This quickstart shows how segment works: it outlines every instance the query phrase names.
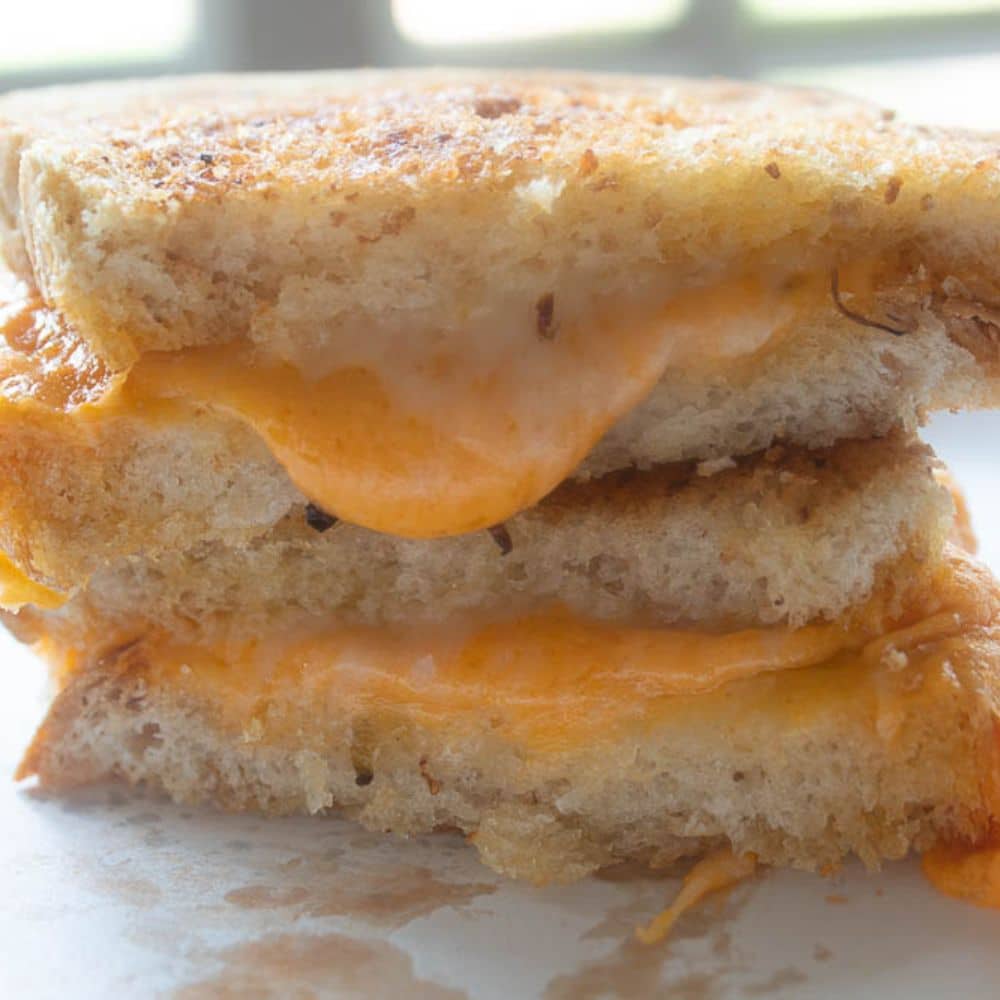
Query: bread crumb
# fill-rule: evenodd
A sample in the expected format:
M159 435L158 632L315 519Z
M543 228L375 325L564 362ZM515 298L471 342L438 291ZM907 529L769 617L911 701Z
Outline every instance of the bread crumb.
M492 538L500 550L501 556L507 556L513 549L513 543L508 530L505 525L502 523L497 525L491 526L488 530Z
M520 197L534 207L546 213L551 213L555 202L559 197L565 187L566 181L562 178L556 180L546 177L540 177L518 187L517 192Z
M700 477L709 477L714 475L719 472L727 470L736 467L737 462L730 456L702 461L696 467L696 475Z

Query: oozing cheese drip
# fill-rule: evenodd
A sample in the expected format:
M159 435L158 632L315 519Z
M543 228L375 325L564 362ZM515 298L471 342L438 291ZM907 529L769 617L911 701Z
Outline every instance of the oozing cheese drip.
M670 367L698 371L747 357L775 342L801 312L828 294L822 275L786 287L750 277L676 295L668 302L628 316L595 295L571 311L555 301L548 322L519 307L498 308L492 317L470 318L467 328L451 330L329 330L320 363L284 360L246 342L145 354L128 373L109 374L58 316L21 288L0 317L8 347L0 361L1 413L15 411L18 419L70 418L68 434L90 422L125 417L178 419L177 407L218 409L251 424L305 497L344 520L396 535L433 538L491 526L534 504L571 473L614 422L634 408Z
M752 877L756 869L757 858L753 853L737 856L728 848L722 848L708 855L697 863L685 877L681 889L672 903L648 925L636 929L636 937L644 944L651 945L659 943L668 936L679 918L709 895L732 887L739 882Z

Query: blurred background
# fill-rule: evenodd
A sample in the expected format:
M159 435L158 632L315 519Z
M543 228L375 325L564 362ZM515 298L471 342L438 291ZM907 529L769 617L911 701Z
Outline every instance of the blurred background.
M821 85L853 92L889 107L911 120L1000 130L1000 0L514 0L159 0L154 4L130 0L6 0L0 41L0 89L88 79L185 72L431 64L560 67L727 76ZM1000 565L1000 487L996 445L1000 439L1000 413L937 416L925 434L952 467L968 493L982 538L984 556L1000 570Z
M154 4L125 0L33 0L5 4L0 50L0 89L85 78L214 70L299 69L342 66L440 64L533 65L728 76L817 83L854 91L896 108L907 117L972 126L1000 126L996 84L1000 79L1000 3L987 0L498 0L159 0Z

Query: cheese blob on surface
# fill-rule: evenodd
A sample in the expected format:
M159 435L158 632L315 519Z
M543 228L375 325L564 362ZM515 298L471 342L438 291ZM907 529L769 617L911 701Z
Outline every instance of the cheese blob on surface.
M925 875L934 887L947 896L982 907L1000 909L1000 845L986 845L978 847L956 844L941 844L926 852L922 859L922 868Z

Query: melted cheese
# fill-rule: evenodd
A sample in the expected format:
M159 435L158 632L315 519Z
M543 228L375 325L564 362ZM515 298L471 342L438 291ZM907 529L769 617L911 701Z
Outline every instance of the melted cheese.
M7 611L16 611L28 604L45 609L53 609L65 603L66 597L32 580L19 569L7 556L0 552L0 608Z
M254 426L302 493L339 518L377 530L415 538L448 535L489 527L536 503L571 473L614 422L634 408L670 367L694 367L756 352L787 323L794 311L758 284L744 280L727 289L679 296L651 319L624 319L596 300L585 323L555 320L551 337L540 336L533 316L481 322L461 331L352 331L324 347L324 355L338 358L336 369L304 375L301 365L265 359L251 348L205 348L145 356L132 372L124 392L129 400L176 396L210 402Z
M985 908L1000 908L1000 846L988 845L977 847L954 844L940 844L924 854L922 860L922 868L925 875L934 887L948 896Z
M61 416L73 425L125 416L178 420L197 408L215 408L251 424L304 495L337 517L377 530L410 537L451 535L491 526L534 504L571 473L609 428L647 395L668 367L698 371L737 361L774 345L804 308L813 308L828 295L825 275L815 275L790 287L745 276L719 286L680 293L667 302L630 316L595 295L571 306L554 302L551 323L544 323L530 310L499 304L491 317L471 317L467 328L452 330L330 329L319 360L280 357L281 337L264 337L265 347L244 342L143 355L127 373L110 374L57 315L21 288L0 315L6 346L0 361L1 413L15 411L19 420Z
M27 411L66 412L103 397L113 383L110 372L66 326L52 310L46 309L40 299L22 283L12 284L4 280L0 271L0 411L15 412L19 418Z
M731 888L739 882L752 877L756 869L756 857L752 854L737 856L728 847L711 853L697 863L685 877L681 888L673 902L648 925L636 929L636 936L643 944L652 945L662 942L670 933L678 919L687 911L698 904L708 895Z
M676 700L706 694L730 684L781 671L804 672L811 667L866 671L907 654L929 674L962 656L961 648L950 649L948 641L973 625L991 620L997 609L974 568L956 556L901 615L888 594L874 598L847 623L817 624L798 629L776 626L725 633L669 628L647 628L585 620L557 607L493 622L471 620L439 626L332 626L326 622L290 625L285 620L248 637L233 626L228 634L189 643L176 636L147 634L140 644L125 642L136 635L101 636L101 647L89 652L70 649L61 657L67 665L108 658L107 645L140 649L150 685L178 688L210 703L235 731L255 731L262 740L280 741L290 735L282 727L300 725L302 704L320 705L335 698L337 716L356 712L390 719L414 718L424 727L482 728L484 716L509 739L541 752L576 745L597 735L652 722ZM871 691L884 702L891 693ZM291 707L270 712L277 703Z

